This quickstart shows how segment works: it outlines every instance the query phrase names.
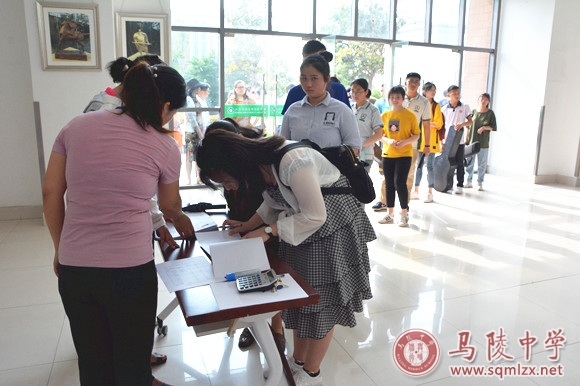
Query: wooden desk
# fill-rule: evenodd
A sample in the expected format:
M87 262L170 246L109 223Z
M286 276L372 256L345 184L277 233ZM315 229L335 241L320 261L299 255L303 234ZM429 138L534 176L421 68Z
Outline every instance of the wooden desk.
M290 385L294 385L283 351L278 349L267 320L279 311L319 303L320 297L315 289L311 286L275 254L268 250L269 265L278 273L290 274L295 281L301 286L308 296L304 298L288 300L265 304L259 304L230 309L220 310L209 285L187 289L174 292L188 326L195 327L196 334L223 331L224 323L240 317L241 326L246 325L251 328L252 332L263 352L270 369L270 374L264 386L274 386L279 384L284 368ZM174 250L167 247L160 247L165 261L191 257L194 252L195 241L180 241L180 248Z

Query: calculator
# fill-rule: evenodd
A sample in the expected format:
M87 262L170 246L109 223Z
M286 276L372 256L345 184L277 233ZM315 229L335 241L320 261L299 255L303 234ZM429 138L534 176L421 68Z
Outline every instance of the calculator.
M269 269L264 271L258 271L251 273L246 274L236 277L236 282L237 288L239 292L261 291L263 292L270 289L274 287L278 279L277 275L273 269Z

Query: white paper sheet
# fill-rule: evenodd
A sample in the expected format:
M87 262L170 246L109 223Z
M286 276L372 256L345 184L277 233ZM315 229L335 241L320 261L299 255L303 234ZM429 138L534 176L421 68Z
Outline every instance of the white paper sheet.
M209 283L220 310L227 309L236 308L253 305L270 303L285 300L304 298L308 296L305 292L290 275L286 274L282 279L282 282L289 286L275 292L268 290L264 292L250 292L242 293L238 292L235 281L225 282L215 282Z
M210 247L212 244L225 242L230 241L240 240L241 238L239 233L230 236L227 231L216 231L197 232L196 236L197 240L201 248L209 254L210 252Z
M200 232L213 231L218 229L217 225L213 219L207 213L203 212L197 213L188 213L188 217L191 219L193 227L196 232Z
M170 261L162 263L156 265L158 273L169 292L173 292L185 289L209 284L214 281L214 277L211 265L205 257L198 256Z
M218 243L210 244L210 253L212 261L213 270L216 281L223 280L225 275L229 273L246 271L251 270L265 270L270 268L270 266L262 238L254 238Z

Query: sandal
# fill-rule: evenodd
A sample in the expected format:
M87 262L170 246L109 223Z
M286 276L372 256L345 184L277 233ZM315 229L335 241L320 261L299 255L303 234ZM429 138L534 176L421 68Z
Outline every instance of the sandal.
M166 355L155 352L154 351L151 355L151 366L155 366L160 365L166 363L167 359L167 357Z
M243 350L249 348L255 341L255 339L251 332L248 328L244 328L240 336L238 344L238 347Z

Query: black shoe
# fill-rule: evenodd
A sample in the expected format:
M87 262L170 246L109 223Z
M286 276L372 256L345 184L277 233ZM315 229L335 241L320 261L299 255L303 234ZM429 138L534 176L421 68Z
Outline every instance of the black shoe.
M240 349L244 350L248 348L255 342L255 338L253 336L251 332L248 328L244 328L244 329L241 334L239 339L238 346Z

